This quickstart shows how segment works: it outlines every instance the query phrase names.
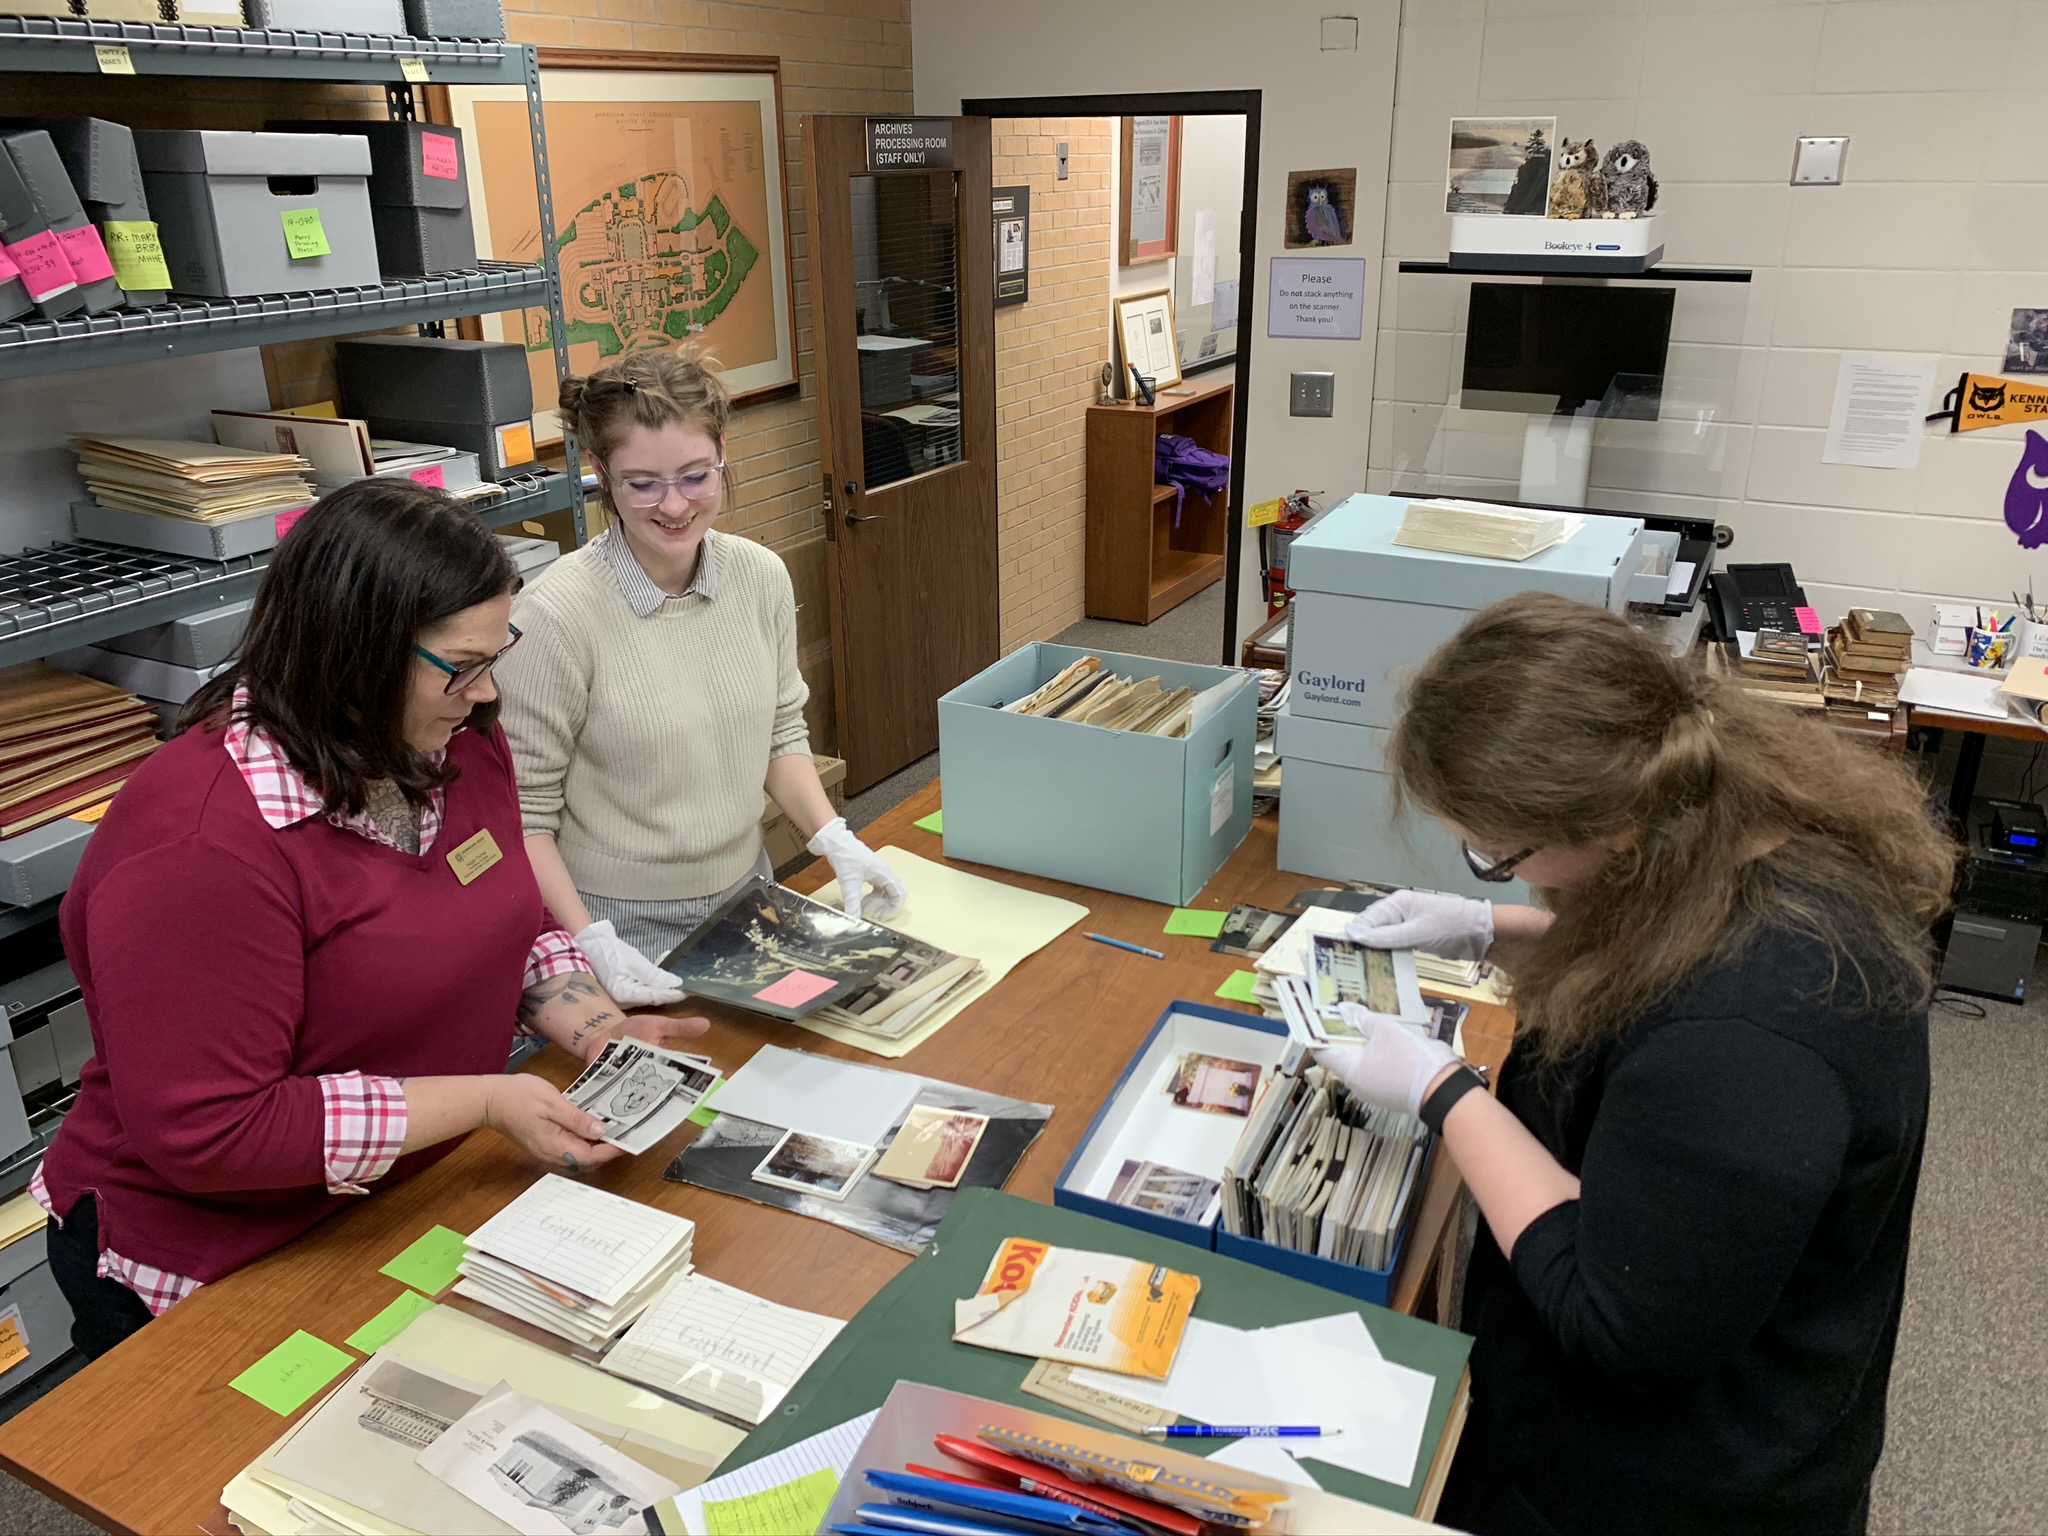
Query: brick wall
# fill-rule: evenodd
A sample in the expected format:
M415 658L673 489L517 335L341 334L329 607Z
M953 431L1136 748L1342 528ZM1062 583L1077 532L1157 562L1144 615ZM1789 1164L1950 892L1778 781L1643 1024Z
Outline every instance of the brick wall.
M1109 345L1110 119L1003 119L993 125L993 184L1031 187L1031 237L1028 303L997 311L996 344L1001 649L1006 653L1032 640L1048 638L1083 616L1085 556L1085 411L1097 395L1099 370ZM1055 180L1055 144L1069 144L1069 179Z

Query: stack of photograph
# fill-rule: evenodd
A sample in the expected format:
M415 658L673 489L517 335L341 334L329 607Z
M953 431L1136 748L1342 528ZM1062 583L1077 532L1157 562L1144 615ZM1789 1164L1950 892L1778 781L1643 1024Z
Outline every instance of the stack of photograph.
M1429 1135L1418 1119L1362 1103L1304 1053L1294 1051L1273 1078L1252 1112L1224 1171L1221 1210L1223 1230L1304 1253L1377 1271L1391 1266L1413 1190L1418 1187Z

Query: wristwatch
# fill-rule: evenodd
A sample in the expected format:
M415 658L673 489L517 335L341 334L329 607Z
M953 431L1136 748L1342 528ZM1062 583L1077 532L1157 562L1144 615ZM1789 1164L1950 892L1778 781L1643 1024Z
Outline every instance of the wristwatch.
M1486 1089L1486 1079L1476 1070L1468 1065L1461 1065L1426 1097L1419 1110L1419 1117L1432 1133L1441 1134L1444 1121L1452 1107L1470 1091Z

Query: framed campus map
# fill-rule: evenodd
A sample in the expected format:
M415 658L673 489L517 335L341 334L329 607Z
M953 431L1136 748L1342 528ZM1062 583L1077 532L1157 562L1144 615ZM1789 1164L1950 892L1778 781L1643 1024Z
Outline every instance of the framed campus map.
M541 85L571 368L580 374L625 353L694 343L719 362L739 402L798 387L778 59L542 49ZM449 86L435 91L431 115L463 129L478 252L500 260L537 261L541 256L536 193L524 92L517 86ZM484 339L524 341L533 377L536 438L544 444L561 439L548 312L533 309L482 317Z

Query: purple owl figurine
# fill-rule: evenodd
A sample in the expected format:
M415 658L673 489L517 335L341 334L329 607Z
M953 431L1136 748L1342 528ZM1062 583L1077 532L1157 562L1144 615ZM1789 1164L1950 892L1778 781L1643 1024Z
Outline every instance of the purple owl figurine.
M2048 439L2031 429L2027 432L2024 452L2009 482L2004 504L2005 519L2023 549L2035 549L2048 542Z
M1348 243L1349 237L1344 230L1341 215L1328 182L1308 182L1303 188L1302 226L1309 237L1316 245L1340 245Z

